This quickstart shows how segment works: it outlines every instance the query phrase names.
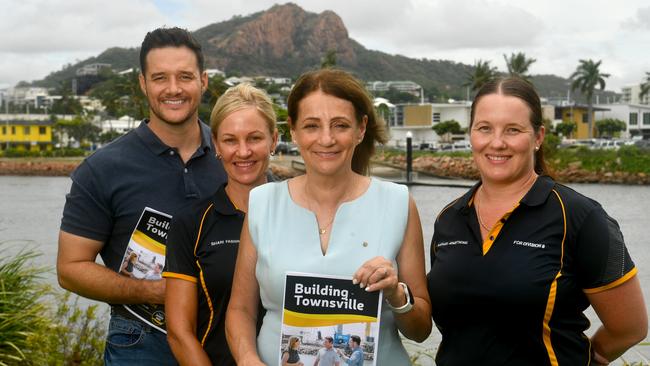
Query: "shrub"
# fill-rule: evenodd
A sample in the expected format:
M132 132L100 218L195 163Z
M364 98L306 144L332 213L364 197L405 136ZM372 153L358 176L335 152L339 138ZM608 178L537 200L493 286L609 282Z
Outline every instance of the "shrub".
M47 292L47 288L38 282L45 269L26 265L30 260L39 255L35 252L22 250L12 257L3 256L0 260L0 365L17 365L27 363L26 355L30 346L29 339L33 334L47 329L49 321L45 315L47 307L39 301L43 293ZM2 252L7 253L6 243L0 243L0 246L5 246Z
M97 316L97 305L91 305L84 309L78 307L77 298L71 300L70 293L56 292L46 285L42 284L42 275L47 272L46 268L34 266L30 261L41 254L28 249L22 249L12 256L6 255L0 259L0 366L27 365L102 365L105 331L105 316ZM10 251L6 242L0 242L4 254Z

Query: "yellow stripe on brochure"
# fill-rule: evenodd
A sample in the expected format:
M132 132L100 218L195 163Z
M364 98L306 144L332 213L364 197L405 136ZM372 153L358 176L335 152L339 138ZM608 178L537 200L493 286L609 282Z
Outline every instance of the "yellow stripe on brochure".
M148 236L144 233L138 230L136 230L132 236L131 239L141 246L152 252L162 255L165 255L166 249L165 245L158 242Z
M296 327L317 327L341 324L358 323L370 323L378 321L376 317L360 315L346 314L307 314L295 312L288 310L284 310L283 324Z

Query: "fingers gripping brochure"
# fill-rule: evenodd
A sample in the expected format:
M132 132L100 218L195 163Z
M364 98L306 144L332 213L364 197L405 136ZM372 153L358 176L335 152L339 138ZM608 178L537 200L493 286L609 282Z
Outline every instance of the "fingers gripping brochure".
M153 280L160 280L165 261L166 246L165 245L169 228L171 223L172 216L148 207L145 207L128 243L120 268L119 273L123 275L138 279ZM135 305L122 305L132 314L161 332L166 333L164 307L160 304L137 304Z
M323 356L334 351L336 358L356 358L365 365L376 365L382 295L380 291L368 292L353 283L351 277L325 275L309 273L287 272L285 279L280 351L279 353L280 365L283 357L297 359L304 365L312 365L318 356L322 364ZM355 341L360 339L360 345Z

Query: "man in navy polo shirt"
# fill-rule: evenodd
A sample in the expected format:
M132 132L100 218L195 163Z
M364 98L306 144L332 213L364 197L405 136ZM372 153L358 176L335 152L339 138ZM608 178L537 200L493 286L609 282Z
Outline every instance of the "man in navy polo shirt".
M111 318L104 357L106 365L176 365L166 339L164 313L165 280L152 274L164 261L166 236L171 218L182 207L212 195L226 178L220 162L216 159L209 127L198 120L198 106L208 81L200 46L185 29L173 28L160 28L146 34L140 52L140 86L148 101L150 119L142 122L137 128L88 157L72 174L72 185L66 200L61 226L57 264L58 279L61 286L82 296L111 304ZM123 265L132 268L126 275L117 273ZM99 253L105 265L94 263Z

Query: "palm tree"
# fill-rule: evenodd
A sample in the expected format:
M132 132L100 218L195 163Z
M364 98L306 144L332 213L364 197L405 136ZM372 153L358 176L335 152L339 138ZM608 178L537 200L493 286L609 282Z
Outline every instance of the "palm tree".
M523 52L519 52L517 53L512 53L510 57L504 54L503 56L505 60L508 71L508 73L512 76L518 77L529 81L531 76L528 74L530 66L537 60L533 58L527 58Z
M650 93L650 72L646 72L646 80L645 82L641 84L641 89L639 95L639 99L642 100L643 100L644 96L649 95Z
M592 99L596 86L600 86L600 90L604 90L605 86L605 81L604 79L610 76L610 74L602 73L598 70L603 60L596 62L590 59L588 60L579 60L580 63L574 73L570 76L570 80L572 80L571 87L572 91L579 89L582 94L586 97L588 106L588 137L591 138L593 134L592 128L593 120L593 104Z
M467 83L463 84L463 86L470 86L472 91L476 91L480 89L484 84L493 79L497 76L497 68L490 65L490 61L484 61L479 59L475 62L474 69L473 73L469 73L467 77Z

